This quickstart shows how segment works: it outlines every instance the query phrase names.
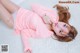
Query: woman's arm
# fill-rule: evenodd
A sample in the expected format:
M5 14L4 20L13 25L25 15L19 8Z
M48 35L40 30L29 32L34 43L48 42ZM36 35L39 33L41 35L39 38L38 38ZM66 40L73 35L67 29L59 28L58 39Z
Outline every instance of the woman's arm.
M24 49L24 52L27 53L29 52L30 53L32 52L31 47L30 49L29 39L31 35L28 29L23 29L21 32L21 37Z
M44 23L49 24L53 23L57 23L59 18L56 11L43 6L38 4L34 4L32 5L31 6L32 10L36 13L43 19Z

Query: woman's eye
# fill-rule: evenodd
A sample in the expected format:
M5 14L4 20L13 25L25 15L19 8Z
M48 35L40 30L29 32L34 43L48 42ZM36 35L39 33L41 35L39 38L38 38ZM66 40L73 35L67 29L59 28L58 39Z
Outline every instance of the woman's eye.
M66 24L62 25L65 27L66 27Z
M63 31L61 30L58 32L61 33Z

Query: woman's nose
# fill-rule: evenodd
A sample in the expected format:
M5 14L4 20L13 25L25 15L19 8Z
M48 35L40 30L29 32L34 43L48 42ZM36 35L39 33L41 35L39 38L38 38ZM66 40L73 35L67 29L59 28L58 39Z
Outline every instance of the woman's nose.
M65 34L64 35L68 33L68 31L67 30L63 30L63 33L61 34Z
M66 32L61 33L64 35L65 35L68 33Z

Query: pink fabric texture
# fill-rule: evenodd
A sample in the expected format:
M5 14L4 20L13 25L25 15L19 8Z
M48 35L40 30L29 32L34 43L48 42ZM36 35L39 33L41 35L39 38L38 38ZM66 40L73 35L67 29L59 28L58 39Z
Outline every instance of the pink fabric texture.
M24 50L30 49L31 51L31 48L30 48L28 40L30 37L35 38L46 38L51 36L51 34L54 34L50 31L49 31L47 27L42 20L42 18L34 12L32 12L32 11L21 8L18 10L17 16L15 21L14 28L17 34L20 34L23 42L24 48Z
M24 47L24 51L28 50L29 48L31 50L28 40L30 37L35 38L45 38L49 37L54 33L50 31L49 31L47 27L43 21L42 17L46 14L48 16L49 16L50 19L55 23L57 23L59 18L56 12L56 11L50 9L42 6L40 5L35 4L30 7L32 7L32 11L21 8L18 10L16 20L15 21L14 28L17 34L20 34L23 42Z
M57 12L57 11L50 9L41 5L37 4L32 4L31 6L32 10L36 13L41 17L44 17L42 16L47 15L53 23L58 23L59 18Z

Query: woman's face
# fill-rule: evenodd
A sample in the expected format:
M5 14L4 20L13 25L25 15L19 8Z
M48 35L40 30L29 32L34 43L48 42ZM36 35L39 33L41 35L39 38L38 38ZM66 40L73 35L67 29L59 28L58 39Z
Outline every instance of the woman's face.
M70 30L70 26L67 24L63 22L58 22L58 23L55 28L53 25L53 29L58 36L63 36L64 37L68 35L66 34L68 34Z

